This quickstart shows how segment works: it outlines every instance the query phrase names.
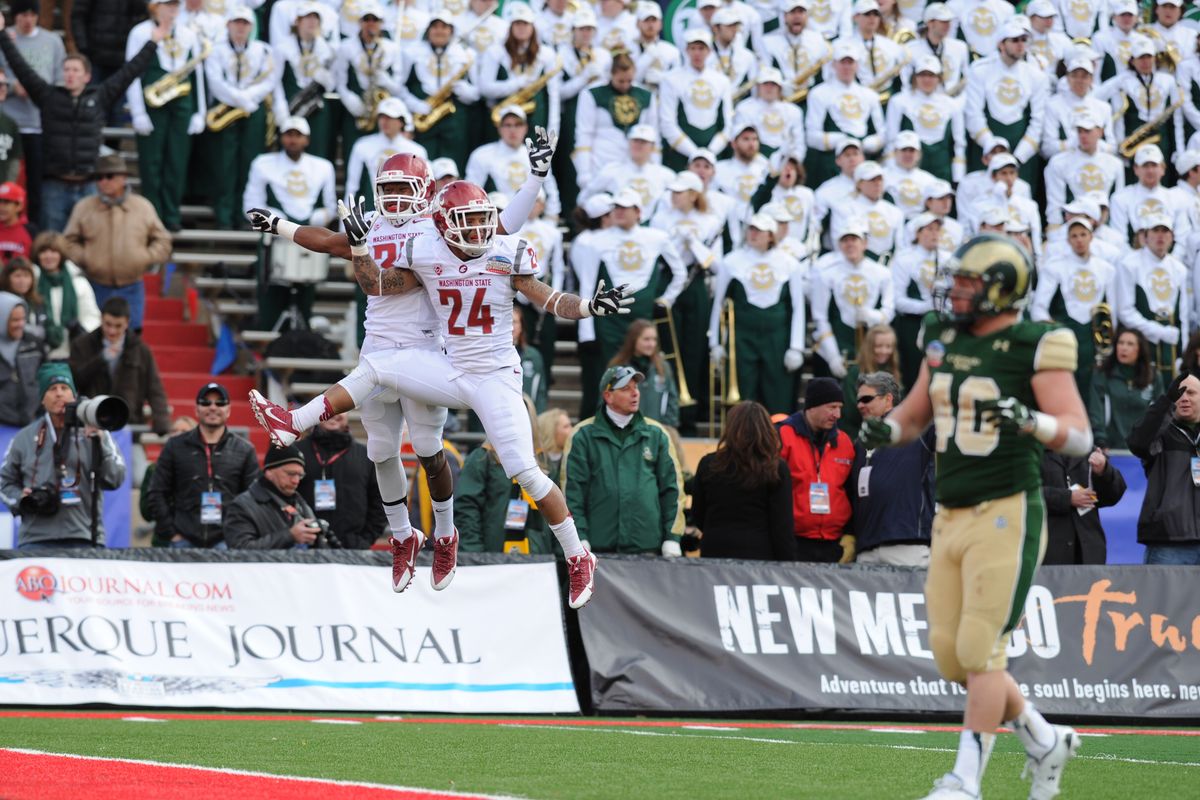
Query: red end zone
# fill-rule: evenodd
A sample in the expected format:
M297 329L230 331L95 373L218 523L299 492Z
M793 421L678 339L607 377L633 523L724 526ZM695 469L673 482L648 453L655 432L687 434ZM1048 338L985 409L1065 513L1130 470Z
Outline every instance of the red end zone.
M290 800L440 800L447 798L494 800L495 796L436 791L348 781L337 781L142 761L54 754L28 750L0 749L0 796L8 800L41 800L48 797L86 797L90 800L127 800L132 797L169 797L173 800L210 800L214 797L232 797L257 800L286 797Z

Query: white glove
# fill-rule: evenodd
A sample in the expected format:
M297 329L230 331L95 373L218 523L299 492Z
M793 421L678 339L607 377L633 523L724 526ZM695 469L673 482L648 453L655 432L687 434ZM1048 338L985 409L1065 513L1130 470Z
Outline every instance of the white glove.
M715 344L710 349L710 359L715 363L719 364L725 361L727 354L725 348L719 344Z
M1161 326L1161 330L1163 337L1159 343L1179 342L1181 336L1180 329L1176 326Z
M148 136L153 133L154 127L148 115L144 114L137 114L132 117L132 126L137 134L143 136Z
M646 70L643 77L643 83L653 86L656 86L661 83L663 75L662 70L655 68L651 68Z
M540 179L544 179L548 175L558 139L557 131L549 131L537 125L534 130L533 138L526 138L525 143L527 150L532 174Z
M312 76L312 80L318 83L327 91L335 85L335 81L330 71L326 69L319 69L314 72Z
M680 543L670 539L668 539L663 541L661 548L662 556L670 558L675 558L683 556Z
M427 101L414 98L414 103L409 110L415 115L428 115L432 109L431 105Z
M244 103L237 104L239 108L249 114L254 114L258 109L258 105L251 99L247 97Z
M801 368L804 363L804 356L801 350L789 348L784 355L784 364L787 371L794 372Z
M343 106L348 113L354 117L360 117L365 111L365 107L361 99L352 94L347 94L341 98Z
M668 300L664 297L659 297L653 302L657 305L661 306L666 309L670 309L672 306L672 302Z
M206 121L204 113L196 112L189 120L187 131L188 135L197 135L205 131L206 127Z
M847 370L843 358L839 355L833 360L828 362L828 364L830 371L836 378L841 379L847 375Z

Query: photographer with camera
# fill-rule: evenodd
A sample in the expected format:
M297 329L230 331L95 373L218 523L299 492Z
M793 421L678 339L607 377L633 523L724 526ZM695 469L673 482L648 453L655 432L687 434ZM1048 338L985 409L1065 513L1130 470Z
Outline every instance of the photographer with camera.
M21 520L18 533L18 548L92 547L104 545L101 490L114 490L123 483L126 471L125 461L108 431L124 427L128 411L120 398L104 397L76 402L75 388L69 367L60 361L43 365L36 374L44 415L23 428L12 441L0 472L0 498Z
M282 448L272 445L264 457L262 474L247 490L235 498L225 515L225 541L230 549L305 549L319 547L342 547L326 522L316 518L316 514L297 490L305 475L305 458L294 445Z
M352 549L368 549L388 533L387 521L375 473L365 445L355 441L349 431L348 415L343 413L320 422L310 435L296 444L306 461L306 475L297 490L315 510L319 518L329 523L344 547Z

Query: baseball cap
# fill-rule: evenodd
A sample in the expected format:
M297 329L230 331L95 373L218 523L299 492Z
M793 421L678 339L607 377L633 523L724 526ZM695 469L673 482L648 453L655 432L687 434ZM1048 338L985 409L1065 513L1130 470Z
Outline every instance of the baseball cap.
M602 192L591 196L583 204L583 208L588 217L592 219L597 219L604 216L612 211L614 207L612 195Z
M862 143L857 139L846 137L834 148L835 156L841 155L848 147L855 147L862 151Z
M929 72L940 76L942 73L942 64L939 58L931 54L926 54L917 58L914 65L914 74Z
M718 161L711 151L706 148L700 148L689 158L688 162L689 164L697 160L702 159L707 161L715 166Z
M1074 115L1072 121L1075 128L1091 129L1103 127L1103 123L1095 117L1095 115L1088 109Z
M697 0L696 6L697 8L716 7L720 7L721 3L721 0Z
M736 25L741 23L741 19L735 10L729 7L725 6L718 9L713 15L710 21L712 25Z
M787 209L786 204L780 201L776 201L763 205L760 212L769 216L778 223L791 223L796 217Z
M409 113L404 103L399 98L393 97L388 97L379 103L377 110L377 116L384 116L396 119L404 119L408 117Z
M1173 5L1182 7L1183 3L1182 0L1156 0L1155 5Z
M593 28L597 27L597 20L595 14L590 8L583 6L578 9L574 14L572 22L572 29L589 28Z
M1185 150L1177 154L1175 158L1176 168L1179 175L1184 176L1194 168L1200 165L1200 151L1194 150Z
M1072 226L1079 226L1083 227L1089 231L1093 231L1094 227L1090 219L1080 216L1082 217L1077 217L1070 220L1066 223L1068 230Z
M1082 215L1094 220L1099 220L1101 212L1100 207L1093 199L1084 196L1078 198L1063 206L1063 212L1067 214Z
M1009 214L1006 208L994 205L985 208L979 216L979 223L994 226L1007 225L1009 218Z
M801 8L807 11L809 8L809 0L784 0L781 10L785 12L792 10L796 8Z
M432 176L436 180L446 177L459 178L459 172L455 160L445 157L434 159L430 166Z
M993 175L1001 169L1007 167L1019 168L1019 163L1015 157L1008 153L1001 153L993 157L988 164L988 174Z
M1137 220L1136 227L1136 231L1150 230L1157 227L1164 227L1169 230L1173 230L1173 224L1171 218L1164 214L1157 213L1147 215Z
M839 39L834 42L832 50L832 57L834 61L846 59L861 60L861 52L859 47L854 43L845 39Z
M230 400L230 396L227 390L222 384L215 382L211 382L204 385L197 394L196 400L199 402L204 399L211 392L215 392L220 396L222 400L228 403Z
M756 122L750 117L743 116L736 119L733 129L733 133L735 138L743 132L747 130L753 130L757 133L758 130Z
M1010 216L1004 223L1004 229L1006 233L1026 233L1031 231L1031 227L1029 223L1022 218L1014 218Z
M1151 144L1145 144L1138 148L1135 154L1134 161L1136 166L1152 163L1165 164L1165 159L1161 150L1157 145Z
M536 16L528 3L518 3L506 4L504 10L506 13L504 15L508 20L510 24L514 22L522 22L535 23Z
M1095 203L1098 210L1104 208L1109 208L1110 206L1108 195L1102 191L1093 191L1084 194L1082 199Z
M940 179L930 182L925 188L923 194L924 199L936 199L954 195L954 191L952 185L948 182Z
M361 6L359 16L360 21L369 17L373 17L380 20L384 19L382 6L375 2L366 2Z
M290 116L283 121L279 128L281 133L292 131L298 132L305 136L311 136L311 130L308 121L304 117L298 116Z
M936 21L942 21L949 22L954 20L954 13L944 3L938 2L928 4L925 8L923 15L923 22Z
M839 240L848 236L855 236L859 238L866 239L868 230L865 221L858 217L854 217L849 219L842 225L837 237Z
M506 106L501 109L498 117L501 121L508 116L515 116L524 121L528 120L525 112L521 105L513 103Z
M941 224L941 218L936 215L929 212L923 212L914 217L910 224L912 232L915 233L931 224L937 223Z
M690 191L702 192L704 188L703 183L699 176L692 172L686 170L676 174L668 187L669 191L675 192Z
M855 182L871 180L883 177L883 172L882 168L877 162L871 161L864 161L855 168L853 177Z
M1058 12L1050 0L1032 0L1025 8L1025 14L1030 17L1035 16L1047 18L1057 16Z
M908 149L921 149L921 141L918 135L913 130L906 130L899 133L894 140L893 150Z
M694 27L688 29L685 33L685 43L688 44L700 42L710 48L712 47L712 37L708 30L700 27Z
M243 6L238 6L231 11L227 18L227 22L237 20L252 23L256 20L253 12L249 7Z
M776 220L771 216L765 213L760 212L752 215L748 223L750 227L773 234L778 233L778 228Z
M1068 73L1078 69L1084 70L1090 74L1094 74L1095 68L1093 60L1089 58L1076 56L1068 60L1066 68Z
M310 0L307 2L303 2L297 5L295 10L294 19L298 20L311 15L321 16L321 12L320 3L315 0Z
M603 374L600 383L600 392L623 388L631 382L641 383L645 377L643 373L628 365L610 366Z
M1156 51L1154 43L1150 38L1138 35L1130 38L1131 52L1131 57L1136 57L1148 55L1155 55Z
M631 127L627 135L628 141L639 140L653 143L657 141L658 137L653 125L643 124L638 124Z
M627 187L618 192L616 196L614 196L612 200L614 207L633 208L640 208L643 203L639 194L636 190Z
M1136 0L1116 0L1111 9L1111 15L1114 16L1122 14L1131 14L1135 15L1139 12Z
M980 146L984 154L991 154L996 148L1002 148L1007 152L1010 148L1008 141L998 135L989 133L984 136Z
M1003 26L1001 30L1000 40L1013 39L1028 36L1029 31L1024 23L1020 19L1010 18Z
M768 83L774 83L782 86L784 79L780 70L774 67L765 66L760 68L756 81L757 85Z
M5 201L20 204L24 204L26 200L26 190L16 183L11 181L0 184L0 201Z
M654 18L655 19L662 19L662 12L657 3L644 1L637 4L636 17L638 21Z
M857 15L875 12L880 12L880 7L877 0L857 0L853 5L852 10L852 14Z
M427 27L437 20L451 27L456 27L455 16L444 7L442 7L430 13Z

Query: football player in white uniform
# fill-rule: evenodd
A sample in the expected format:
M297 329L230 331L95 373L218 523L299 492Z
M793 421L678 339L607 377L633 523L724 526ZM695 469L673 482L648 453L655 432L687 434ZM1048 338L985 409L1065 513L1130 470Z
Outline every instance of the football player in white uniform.
M402 257L404 269L383 269L373 260L366 242L371 228L362 217L362 200L355 209L340 208L359 284L370 295L402 294L418 290L423 285L439 317L448 355L431 351L397 350L365 354L349 376L304 408L292 413L263 399L256 400L256 413L273 436L287 442L313 426L320 415L309 410L310 405L332 414L351 409L379 386L438 405L474 409L506 471L537 503L568 558L570 607L581 608L592 596L596 558L582 545L560 489L538 468L522 398L520 359L512 343L513 300L518 291L554 316L577 319L623 312L633 299L623 297L622 290L599 287L591 301L553 289L533 276L538 270L534 248L518 236L497 236L497 212L482 188L461 180L443 187L433 204L433 223L439 236L416 236L405 241Z
M374 463L392 535L394 591L404 592L413 576L415 559L425 537L412 529L407 512L407 481L399 457L402 427L407 418L413 448L427 473L435 519L433 587L440 590L448 586L455 570L458 538L453 523L453 480L442 450L442 429L446 415L445 408L378 387L361 405L363 423L368 435L368 454ZM383 163L376 179L376 211L366 244L382 269L390 269L410 238L435 231L425 215L434 193L432 176L424 160L411 154L397 154ZM424 295L386 296L368 293L365 338L361 354L390 349L440 351L437 318ZM254 229L286 236L307 249L350 259L350 244L345 234L309 226L295 227L259 208L248 213ZM536 199L553 153L554 141L541 130L529 144L532 169L526 184L513 198L501 224L518 230ZM314 421L327 418L319 398L296 412L304 419L315 414ZM250 403L260 422L270 429L263 417L270 404L255 390ZM273 432L273 437L282 442L287 435Z

